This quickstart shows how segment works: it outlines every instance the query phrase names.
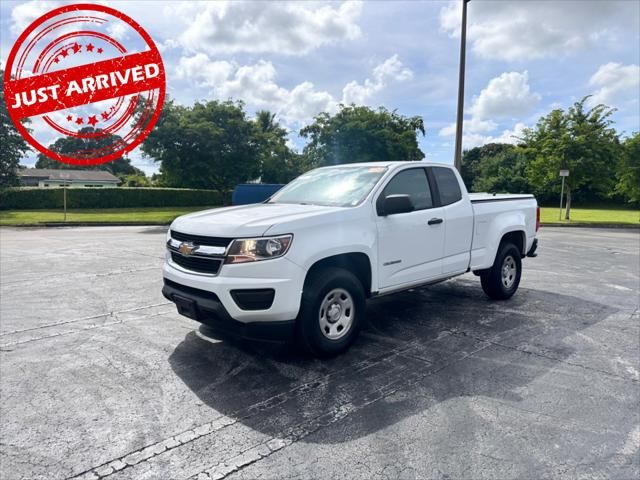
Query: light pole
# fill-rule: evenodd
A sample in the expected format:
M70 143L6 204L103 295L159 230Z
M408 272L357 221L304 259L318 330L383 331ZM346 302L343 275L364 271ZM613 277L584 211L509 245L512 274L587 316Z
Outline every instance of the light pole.
M68 175L63 173L61 177L63 181L63 197L64 220L65 224L67 220L67 191L66 193L67 187Z
M459 76L458 95L455 148L454 164L458 171L461 171L462 163L462 140L463 120L464 98L465 57L466 53L466 36L467 14L467 5L470 0L462 0L462 19L461 32L460 55Z

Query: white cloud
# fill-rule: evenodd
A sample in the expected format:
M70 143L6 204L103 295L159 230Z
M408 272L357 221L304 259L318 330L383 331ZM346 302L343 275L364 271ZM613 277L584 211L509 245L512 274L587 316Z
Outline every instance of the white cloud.
M467 35L475 54L485 58L507 60L522 60L569 54L586 49L609 38L615 37L617 29L629 24L632 31L637 27L638 9L637 1L601 1L585 0L581 1L525 2L521 1L495 1L491 2L475 1L468 4L468 22ZM454 0L440 11L440 27L452 36L459 36L461 19L461 1Z
M480 94L474 97L472 104L468 111L472 115L464 120L463 129L463 148L471 148L489 143L517 143L517 137L521 136L523 130L527 126L519 121L511 130L507 129L499 133L493 133L499 127L495 120L516 119L522 118L542 99L539 94L531 91L528 81L528 71L523 72L506 72L490 80ZM456 126L454 122L444 127L439 130L439 136L444 137L455 136Z
M266 107L284 103L289 93L286 89L278 86L275 80L277 73L275 68L271 62L261 60L253 65L247 65L239 67L235 72L232 77L214 87L219 97L225 98L232 97L237 98L241 98L250 104L259 107Z
M285 122L292 124L301 124L321 111L332 111L336 109L337 103L328 92L318 91L311 82L303 82L290 90L278 85L276 81L277 71L271 62L260 60L256 64L240 66L224 61L211 61L203 52L190 57L184 57L180 59L177 70L179 77L191 79L200 85L211 87L214 95L221 99L241 99L250 106L256 108L268 108L279 114Z
M284 119L292 123L300 125L308 121L314 116L323 111L331 113L337 111L337 105L333 97L328 92L316 90L312 82L303 82L295 87L290 93L282 110Z
M517 122L512 129L506 129L502 131L502 133L494 135L485 135L473 131L463 132L463 149L469 149L491 143L498 143L517 144L524 131L527 126L523 123Z
M454 136L456 132L456 123L452 123L443 127L439 130L438 135L444 137Z
M24 29L36 19L55 7L56 5L54 2L42 0L37 0L20 4L13 8L11 12L11 32L17 35L21 34Z
M488 84L479 95L474 97L472 104L468 111L472 115L464 120L463 129L463 148L471 148L489 143L517 143L517 138L526 127L524 123L519 122L510 130L503 130L501 134L493 133L499 126L494 120L509 119L518 119L527 114L541 99L540 95L531 91L528 81L528 72L506 72L490 80ZM454 123L439 129L439 136L444 137L455 136L456 127Z
M119 21L114 19L110 19L108 24L107 29L109 36L116 39L120 41L124 39L127 35L128 29L127 25L123 21Z
M203 53L199 53L189 57L181 57L176 68L177 77L181 79L195 79L199 85L212 87L220 84L226 81L231 73L235 70L235 66L231 63L226 61L211 61L207 55Z
M389 82L410 80L413 76L413 72L408 68L404 67L397 54L386 60L381 64L374 68L373 72L372 79L366 79L363 84L353 81L347 84L343 90L343 103L348 104L352 103L361 104L366 104L369 99L374 95L385 88Z
M489 120L482 120L473 117L464 120L463 131L466 131L478 133L484 133L492 131L497 128L497 124ZM439 135L444 137L449 136L454 136L456 132L456 123L452 123L439 130Z
M486 88L481 91L480 95L474 98L470 111L474 119L496 119L517 117L526 113L538 103L541 98L539 94L532 92L528 83L528 71L520 72L506 72L497 77L490 80Z
M637 102L640 89L640 65L623 65L619 63L608 63L600 66L589 82L590 86L598 88L590 99L591 104L596 104L603 103L608 105L621 107L625 103L631 100Z
M514 144L518 143L524 132L527 127L524 123L518 122L514 126L511 130L507 129L502 132L499 136L491 137L488 143L507 143Z
M361 2L345 2L338 5L306 2L263 2L257 3L234 1L217 2L188 2L178 6L179 12L171 12L177 18L189 18L188 24L178 40L190 52L220 53L229 54L241 52L263 53L268 52L287 54L303 54L315 48L357 38L362 33L356 22L359 18L362 6Z
M362 84L353 81L344 86L342 99L335 98L331 93L317 89L313 83L305 81L288 90L277 83L277 70L271 62L263 60L251 65L238 66L233 63L225 61L212 61L205 53L198 53L188 57L181 57L176 70L178 78L190 80L198 85L210 88L217 99L241 99L252 108L266 108L274 111L289 125L299 125L303 124L322 111L331 113L337 110L338 103L365 103L393 81L403 81L411 78L412 72L399 61L396 54L373 69L371 78L366 78Z

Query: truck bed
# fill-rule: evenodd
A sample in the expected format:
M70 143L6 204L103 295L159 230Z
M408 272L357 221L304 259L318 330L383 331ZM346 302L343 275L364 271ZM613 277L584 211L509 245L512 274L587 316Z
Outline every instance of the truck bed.
M530 194L506 194L484 193L468 193L471 203L489 202L502 201L510 201L527 199L534 198L534 196Z
M520 193L481 193L469 193L469 200L471 200L471 203L490 202L503 202L511 200L524 200L530 198L534 198L534 196L532 195Z
M526 245L522 245L523 254L530 248L535 237L537 201L533 195L523 194L501 194L475 193L469 195L474 214L474 224L470 266L472 270L488 268L492 265L499 245L499 240L508 230L519 230L526 233Z

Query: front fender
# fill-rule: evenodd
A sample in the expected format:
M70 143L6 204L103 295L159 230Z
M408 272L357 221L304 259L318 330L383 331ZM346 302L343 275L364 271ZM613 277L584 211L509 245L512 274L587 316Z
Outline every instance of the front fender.
M337 229L335 224L329 228L320 226L305 229L294 234L294 242L291 249L287 254L287 258L307 271L318 261L331 256L350 253L361 253L367 256L371 265L372 285L377 285L377 269L373 267L376 265L375 232L359 222L341 224Z
M291 247L286 257L308 272L312 265L318 261L331 256L349 253L362 253L368 256L371 265L372 285L377 285L377 261L376 238L377 232L374 225L370 219L369 205L365 204L355 208L347 208L339 212L307 219L300 219L295 222L278 224L268 230L267 235L292 233L294 237Z

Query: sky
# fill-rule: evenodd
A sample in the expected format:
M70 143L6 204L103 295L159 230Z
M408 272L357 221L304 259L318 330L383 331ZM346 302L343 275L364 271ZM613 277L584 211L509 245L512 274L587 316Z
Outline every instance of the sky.
M418 140L428 162L453 163L459 56L461 1L240 2L154 1L99 2L125 12L143 26L160 48L167 74L167 94L177 102L188 106L196 101L242 99L250 116L260 109L270 109L290 132L290 145L300 151L305 144L297 132L321 111L335 112L341 102L385 107L407 116L420 115L428 132ZM471 0L468 9L467 51L463 148L470 148L491 142L515 142L519 133L554 108L565 108L589 94L591 104L604 103L618 109L613 117L617 130L626 136L640 129L640 2L633 0L588 0L546 1ZM17 37L33 19L66 2L38 1L22 2L0 2L0 60L3 66ZM158 165L137 149L129 154L134 164L149 174L158 171ZM33 166L36 153L32 153L21 163ZM112 34L126 37L127 33L114 30Z

